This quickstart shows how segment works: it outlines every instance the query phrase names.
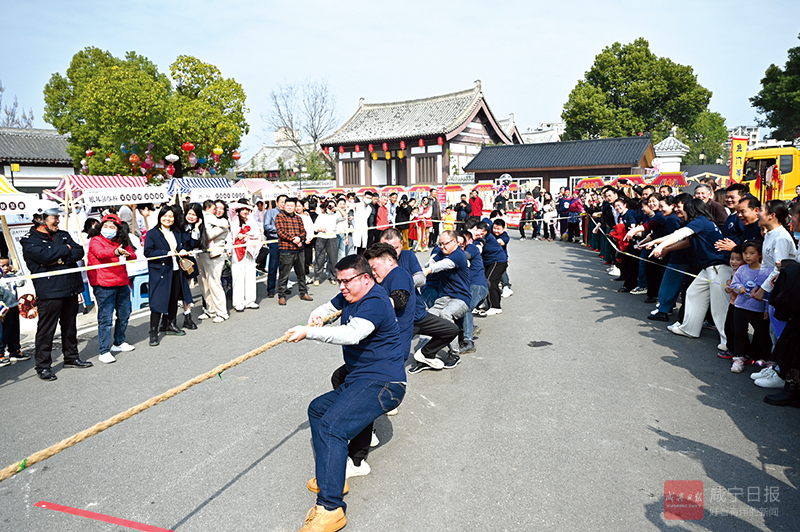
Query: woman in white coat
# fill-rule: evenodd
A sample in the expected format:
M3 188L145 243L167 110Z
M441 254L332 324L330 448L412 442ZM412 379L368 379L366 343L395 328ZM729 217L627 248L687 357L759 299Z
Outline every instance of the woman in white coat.
M258 310L259 306L256 302L256 266L255 261L262 246L263 232L261 227L251 215L253 209L248 203L230 203L229 210L231 233L234 239L234 247L231 259L231 270L233 287L232 300L234 308L237 312L243 312L245 308Z

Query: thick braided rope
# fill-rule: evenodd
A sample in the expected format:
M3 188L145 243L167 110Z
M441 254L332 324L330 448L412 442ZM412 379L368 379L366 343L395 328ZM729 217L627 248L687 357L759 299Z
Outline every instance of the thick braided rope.
M234 359L165 392L95 425L71 436L52 446L31 455L19 462L6 467L0 471L0 482L7 479L32 465L47 459L103 431L185 391L200 383L220 375L225 371L234 367L288 340L290 335L286 334ZM323 319L326 323L338 318L342 311L338 311Z

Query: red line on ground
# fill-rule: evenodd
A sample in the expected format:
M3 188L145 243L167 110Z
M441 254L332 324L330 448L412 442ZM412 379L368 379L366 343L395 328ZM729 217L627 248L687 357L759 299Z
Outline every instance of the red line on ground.
M39 501L34 506L88 518L117 525L128 528L145 532L174 532L169 530L145 524L93 512L70 507L43 501Z

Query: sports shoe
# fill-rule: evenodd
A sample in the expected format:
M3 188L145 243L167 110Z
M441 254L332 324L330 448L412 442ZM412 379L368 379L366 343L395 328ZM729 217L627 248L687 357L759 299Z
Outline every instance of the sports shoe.
M785 384L784 379L780 378L777 373L774 373L769 376L755 380L754 383L758 386L764 388L783 388Z
M697 338L697 337L690 335L681 329L679 323L677 323L667 327L668 330L673 333L677 335L683 336L689 338Z
M373 429L371 436L370 448L371 447L376 447L380 445L380 441L376 434L376 431Z
M637 287L631 290L630 293L634 295L639 295L648 293L647 292L647 288L645 287L638 287L637 285Z
M473 309L473 314L475 317L484 318L488 315L486 310L476 309L474 311Z
M215 316L212 314L208 313L208 311L205 311L200 315L198 317L199 320L211 319Z
M503 312L501 308L491 308L486 311L486 315L489 316L493 315L500 314Z
M24 361L30 360L31 356L26 354L23 354L22 352L19 352L15 353L10 353L8 357L11 362Z
M288 282L287 280L287 290L289 290L297 283L294 281L289 280Z
M258 309L260 308L259 305L253 302L254 303L249 303L244 307L247 309Z
M316 477L310 479L307 484L307 488L314 493L319 493L319 488L317 484ZM349 491L349 486L346 480L343 491L343 495L346 495Z
M444 362L444 369L451 369L456 367L460 362L460 356L453 354L449 354Z
M423 354L421 348L414 353L414 359L421 364L425 364L429 366L433 369L437 369L438 370L444 368L444 362L435 357L433 358L428 358Z
M313 283L314 286L319 286L319 280L317 280L315 279Z
M727 351L718 352L717 355L719 358L726 359L733 359L735 355L731 352L726 350Z
M775 370L770 366L766 366L761 371L751 374L750 377L753 381L763 378L771 377L772 375L776 374Z
M225 321L225 318L224 318L220 316L215 316L212 321L214 323L221 323Z
M464 354L471 353L476 351L475 345L473 341L467 341L460 345L459 348L460 354Z
M501 293L501 297L505 298L510 297L514 293L512 289L508 287L504 287Z
M659 313L660 312L659 307L660 309L660 305L656 305L656 308L652 311L651 311L650 315L655 315ZM674 313L671 311L665 314L669 315L671 315Z
M744 366L748 361L748 359L744 357L733 357L733 362L730 370L734 373L740 373L744 370Z
M617 266L613 266L608 270L608 274L613 277L618 277L622 274Z
M115 345L111 347L110 351L113 353L114 352L130 352L134 350L135 350L135 346L132 345L126 342L124 342L118 346Z
M364 460L362 460L361 465L357 466L354 463L351 457L348 456L347 460L346 469L346 478L354 477L359 476L366 476L371 472L371 468L368 463Z
M98 360L103 363L106 364L112 363L116 361L116 358L109 352L108 352L100 355L99 354Z
M669 319L669 315L665 313L663 313L657 310L651 312L647 319L654 321L658 321L667 322Z
M423 364L415 361L414 365L410 367L405 371L410 374L415 374L427 370L433 369L432 367L426 364Z
M729 350L726 344L719 343L717 347L718 350L723 352Z
M299 532L335 532L343 528L347 522L343 509L340 507L332 511L328 510L322 506L317 505L308 512L303 526Z
M398 407L386 412L387 417L388 416L394 416L398 414L398 408L400 407Z
M481 334L482 330L480 327L474 327L473 332L473 339L477 336Z
M0 357L0 367L2 367L10 365L11 363L10 357L4 356L5 357Z

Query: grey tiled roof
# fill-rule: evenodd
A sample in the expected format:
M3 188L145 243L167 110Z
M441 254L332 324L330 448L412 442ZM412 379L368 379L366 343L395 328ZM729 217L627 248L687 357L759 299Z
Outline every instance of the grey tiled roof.
M662 152L669 152L682 151L687 153L690 149L689 147L674 137L673 136L669 136L654 146L654 148L657 153Z
M67 137L54 130L10 128L0 128L0 161L4 162L25 163L46 163L72 165L73 161L67 152Z
M479 104L483 97L479 83L474 88L459 92L422 99L388 103L370 104L361 103L359 109L342 127L320 143L324 145L333 145L362 143L381 140L406 139L443 135L452 131L462 125Z
M651 144L650 137L631 137L531 144L487 146L482 149L464 169L467 173L482 170L505 170L537 168L589 167L596 166L638 166L640 160Z

